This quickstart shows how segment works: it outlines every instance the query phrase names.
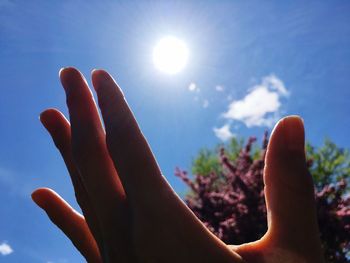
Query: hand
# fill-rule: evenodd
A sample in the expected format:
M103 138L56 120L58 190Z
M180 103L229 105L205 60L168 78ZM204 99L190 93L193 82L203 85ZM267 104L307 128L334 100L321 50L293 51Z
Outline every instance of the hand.
M51 135L64 160L70 174L77 201L82 210L84 217L75 211L60 197L52 190L43 187L33 192L32 198L48 215L51 220L66 234L88 262L224 262L272 263L287 262L305 262L310 263L323 262L316 218L312 178L308 172L305 163L303 123L299 117L292 116L281 120L274 129L268 147L264 177L266 198L268 210L268 231L262 239L255 242L236 246L228 246L212 235L179 198L164 178L150 149L127 103L121 90L110 75L102 70L93 70L92 75L92 82L98 98L98 102L104 122L103 126L91 92L86 81L80 72L73 68L66 68L60 71L60 78L66 93L70 119L70 124L59 111L52 109L44 111L41 115L41 121Z

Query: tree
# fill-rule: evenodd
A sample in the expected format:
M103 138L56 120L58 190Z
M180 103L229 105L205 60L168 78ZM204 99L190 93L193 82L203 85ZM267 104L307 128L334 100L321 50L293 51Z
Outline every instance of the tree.
M267 133L265 133L261 147L256 147L256 138L250 137L245 145L243 140L232 139L229 144L219 146L216 150L201 150L197 158L193 161L192 172L193 176L189 176L187 172L177 168L175 174L179 177L189 186L190 190L185 198L185 202L196 215L212 232L226 243L233 244L239 244L254 241L262 237L267 229L266 206L265 207L263 176L264 160L268 139ZM348 151L338 147L328 139L322 147L316 148L307 143L306 149L309 169L315 181L315 194L322 244L327 261L337 263L350 262L350 195L349 186L350 164L350 156Z

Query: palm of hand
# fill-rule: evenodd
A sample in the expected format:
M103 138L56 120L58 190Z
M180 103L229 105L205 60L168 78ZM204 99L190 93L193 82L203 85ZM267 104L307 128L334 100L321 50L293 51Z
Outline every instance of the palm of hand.
M266 197L269 214L269 229L266 235L259 241L238 246L228 246L212 235L175 194L162 175L154 157L132 114L121 91L110 75L99 69L91 74L105 126L104 130L92 95L83 76L75 68L66 68L60 72L61 81L66 92L70 118L70 124L58 110L49 109L42 113L41 120L51 135L65 162L71 177L77 200L83 212L84 218L76 212L52 190L45 188L38 189L32 195L35 202L46 211L50 218L71 240L88 262L247 262L251 263L304 262L322 262L314 204L312 180L306 169L304 151L304 130L300 118L290 117L282 120L275 128L269 143L264 177Z

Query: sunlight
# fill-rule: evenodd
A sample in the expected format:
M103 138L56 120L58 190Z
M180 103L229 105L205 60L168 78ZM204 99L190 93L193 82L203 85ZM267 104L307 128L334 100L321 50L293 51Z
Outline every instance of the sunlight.
M172 36L168 36L163 38L158 42L153 51L153 61L156 68L165 73L170 74L175 74L179 72L186 66L189 54L186 44L178 38Z

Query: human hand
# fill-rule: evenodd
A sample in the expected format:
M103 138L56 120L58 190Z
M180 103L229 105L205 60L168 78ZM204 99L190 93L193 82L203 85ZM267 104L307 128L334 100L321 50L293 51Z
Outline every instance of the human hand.
M312 179L307 170L305 162L303 122L296 116L283 119L277 124L271 136L266 157L266 164L264 176L266 200L268 209L269 227L268 231L262 239L255 242L238 246L228 246L212 235L178 197L164 178L146 140L142 134L122 92L109 74L101 69L92 72L92 82L97 94L99 107L104 121L103 127L91 92L83 76L75 68L65 68L60 73L61 81L66 93L70 119L70 124L59 111L52 109L44 111L41 115L41 121L51 135L65 162L71 177L77 201L82 210L84 217L75 211L51 189L41 188L32 193L33 199L48 215L53 222L66 234L88 262L237 262L260 263L295 262L323 262L316 218Z

